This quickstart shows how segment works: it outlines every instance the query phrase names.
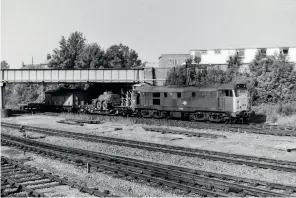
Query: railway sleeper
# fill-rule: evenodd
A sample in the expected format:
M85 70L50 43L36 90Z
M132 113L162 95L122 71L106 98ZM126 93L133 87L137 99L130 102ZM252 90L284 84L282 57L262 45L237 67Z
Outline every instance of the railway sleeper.
M42 176L44 176L40 178L40 176L39 177L41 180L37 181L36 180L35 184L33 180L35 187L32 188L31 191L34 192L32 189L37 189L47 187L51 187L59 185L70 185L74 186L78 188L82 188L84 192L90 192L95 195L101 197L106 197L107 195L101 192L94 190L86 188L78 184L68 181L64 178L65 179L60 178L57 176L55 176L50 173L44 173L44 172L32 167L25 166L26 169L28 169L33 172ZM36 186L36 184L40 183L45 183L45 181L44 179L47 179L46 183L48 183L48 185L46 185ZM23 187L21 188L26 188L26 186L32 186L32 184L25 184L21 186ZM18 164L18 162L12 161L9 163ZM28 181L28 179L25 180ZM42 181L41 181L42 179L44 180ZM37 177L38 179L38 175ZM34 178L36 179L36 177Z
M1 166L1 173L4 177L4 175L13 171L16 172L17 171L21 171L22 169L21 168L17 168L13 167L8 169L3 169Z
M1 174L3 177L9 177L15 175L20 175L27 174L29 173L25 170L22 170L18 171L14 171L16 172L12 171L11 171L7 173Z
M40 176L34 176L36 177L26 178L16 180L17 183L21 183L33 181L40 180L44 179L44 177Z
M27 182L24 184L21 185L29 186L40 185L40 184L51 183L52 181L48 179L44 178L46 179L43 178L42 180L36 180L28 182ZM23 181L22 183L24 183Z

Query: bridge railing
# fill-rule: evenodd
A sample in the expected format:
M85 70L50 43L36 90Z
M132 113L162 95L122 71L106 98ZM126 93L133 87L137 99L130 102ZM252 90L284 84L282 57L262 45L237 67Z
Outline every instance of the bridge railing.
M8 83L32 83L49 82L47 83L60 82L70 83L79 82L100 82L104 83L109 82L109 83L116 82L125 82L129 83L136 82L144 82L144 69L7 69L5 70L1 70L1 82Z

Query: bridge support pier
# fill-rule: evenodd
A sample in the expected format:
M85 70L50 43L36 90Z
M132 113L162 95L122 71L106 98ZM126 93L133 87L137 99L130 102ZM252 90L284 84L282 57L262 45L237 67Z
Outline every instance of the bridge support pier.
M9 110L5 108L5 83L2 83L1 81L0 86L0 105L1 113L1 117L8 117L10 112Z
M0 101L1 99L0 107L1 111L3 109L5 109L5 83L2 83L1 81L0 86L1 89L0 94Z

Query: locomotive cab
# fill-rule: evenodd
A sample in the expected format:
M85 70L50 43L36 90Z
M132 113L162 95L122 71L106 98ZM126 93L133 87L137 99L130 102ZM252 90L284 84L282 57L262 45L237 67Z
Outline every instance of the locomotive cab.
M250 110L249 100L249 96L246 84L235 84L233 85L221 85L218 89L218 109L221 111L231 112L233 118L234 117L247 117Z
M248 91L246 85L247 84L236 84L236 86L234 90L235 94L235 99L234 103L236 107L235 110L236 110L235 112L249 111L250 109L249 100L249 96Z

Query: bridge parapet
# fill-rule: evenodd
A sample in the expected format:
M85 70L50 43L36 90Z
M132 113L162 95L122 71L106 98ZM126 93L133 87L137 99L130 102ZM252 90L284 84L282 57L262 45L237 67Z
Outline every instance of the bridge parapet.
M94 82L101 83L127 83L144 82L144 69L6 69L1 71L1 82L4 83L54 83L56 82L65 83Z

